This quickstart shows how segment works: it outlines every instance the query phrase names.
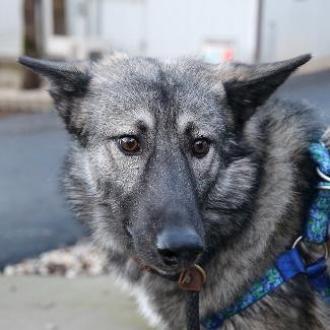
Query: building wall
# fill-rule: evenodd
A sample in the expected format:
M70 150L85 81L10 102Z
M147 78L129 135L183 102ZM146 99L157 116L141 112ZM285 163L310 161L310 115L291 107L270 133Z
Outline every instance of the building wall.
M147 50L145 47L147 29L155 27L150 25L150 15L146 16L147 2L149 1L143 0L105 0L102 4L101 22L102 20L101 35L102 38L108 38L111 43L111 47L116 50L127 52L131 54L144 54L149 55Z
M89 0L90 6L95 2L102 7L98 18L99 34L104 40L110 41L113 49L124 51L135 54L141 54L163 58L180 56L190 54L199 54L207 41L218 42L228 42L232 44L235 58L244 61L252 62L254 57L256 38L256 30L257 0L144 0ZM82 0L72 0L72 4Z
M199 53L206 40L220 40L232 42L234 50L234 58L243 61L252 62L254 58L255 45L256 39L256 24L257 4L256 0L172 0L149 0L147 4L147 18L146 37L147 51L148 55L163 57L168 57Z
M130 53L165 58L193 54L203 54L206 48L228 43L234 52L234 60L254 62L257 51L258 4L263 3L259 60L265 62L278 60L311 51L316 59L330 59L330 21L327 16L330 11L330 0L324 0L159 0L67 0L67 6L69 35L64 37L49 36L48 40L55 50L62 51L64 57L83 58L93 46L102 51L117 50ZM20 52L22 19L19 5L23 0L2 0L8 3L7 10L1 12L0 21L0 35L3 41L0 54L16 54ZM47 18L44 23L50 25L51 20ZM43 3L51 3L51 0L43 0Z
M23 4L22 0L1 0L0 21L0 58L15 58L22 53L23 45L23 10L22 6Z
M261 56L261 61L273 61L291 57L304 53L312 53L315 61L330 57L330 21L329 17L330 9L330 0L283 0L279 1L269 0L264 0L264 10L262 23Z

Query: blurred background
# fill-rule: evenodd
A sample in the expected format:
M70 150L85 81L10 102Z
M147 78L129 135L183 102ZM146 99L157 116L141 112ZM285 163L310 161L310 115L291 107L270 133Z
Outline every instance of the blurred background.
M282 97L306 101L314 105L317 118L325 125L330 125L330 0L83 0L1 0L0 23L0 268L2 274L0 278L0 329L8 329L92 329L146 329L145 325L135 313L131 301L120 294L104 276L107 272L106 257L88 242L86 230L74 219L66 206L58 185L62 161L67 145L68 137L55 113L44 81L17 64L17 58L21 55L58 60L96 60L118 51L134 55L152 56L163 59L187 55L199 56L211 63L234 61L253 63L277 61L312 52L313 60L302 68L278 92ZM65 278L76 279L69 282Z

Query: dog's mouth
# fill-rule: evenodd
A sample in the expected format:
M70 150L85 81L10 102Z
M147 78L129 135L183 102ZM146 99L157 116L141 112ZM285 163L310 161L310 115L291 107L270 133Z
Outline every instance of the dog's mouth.
M179 274L185 270L190 268L196 263L198 263L205 251L205 246L203 241L197 233L190 228L182 227L174 227L167 231L163 231L159 234L155 235L156 237L152 239L147 234L147 239L141 239L141 235L137 235L132 227L126 225L126 230L132 241L133 245L133 258L142 270L147 270L167 276L171 276Z
M191 268L194 264L194 263L182 265L175 265L169 266L159 263L149 263L145 262L142 258L135 256L132 258L136 263L142 272L143 271L144 271L157 274L166 278L175 279L179 278L179 275L187 269Z
M186 291L200 291L202 287L206 281L207 276L205 271L199 264L194 264L190 266L183 269L178 270L166 271L153 267L147 266L143 264L140 258L134 258L135 262L137 262L141 270L141 271L145 271L156 274L161 277L168 280L177 282L179 288Z
M142 271L147 271L155 273L162 275L166 277L173 277L177 276L184 271L191 268L196 264L200 264L204 255L200 254L196 258L188 260L182 261L176 261L171 259L170 262L164 262L164 259L155 257L153 260L148 260L142 256L138 255L133 256L132 258L136 263Z

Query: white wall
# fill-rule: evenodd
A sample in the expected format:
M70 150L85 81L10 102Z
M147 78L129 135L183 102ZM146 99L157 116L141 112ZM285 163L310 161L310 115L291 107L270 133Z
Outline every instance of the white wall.
M1 0L0 21L0 57L11 58L15 58L22 53L23 43L23 15L22 0Z
M146 37L147 51L148 55L163 57L167 57L178 56L188 54L195 54L199 52L203 43L207 39L214 39L231 40L234 42L235 54L235 58L244 61L253 62L256 38L256 24L257 4L257 0L149 0L147 3L147 13L148 21L146 31Z
M209 39L222 40L230 40L234 42L235 60L253 62L256 43L257 6L258 0L67 0L68 10L69 35L89 41L85 38L101 38L107 47L135 54L142 54L164 58L199 53L204 42ZM261 61L275 61L311 51L316 59L330 58L330 0L263 0L264 5L261 42ZM22 52L23 42L23 0L1 0L2 9L0 13L0 56L15 58Z
M234 43L235 58L244 61L253 61L256 41L256 26L257 0L101 0L102 8L100 33L102 38L111 41L112 48L136 54L141 54L163 58L199 53L203 44L207 40L228 40Z
M264 0L264 10L261 55L261 61L272 61L284 59L304 53L311 52L316 60L321 58L330 56L330 0L283 0L279 1L269 0Z
M107 38L111 43L112 47L116 50L128 52L132 54L145 54L145 37L147 26L149 27L149 21L150 17L145 17L146 3L144 0L104 0L102 3L102 15L101 13L102 27L100 33L102 38Z

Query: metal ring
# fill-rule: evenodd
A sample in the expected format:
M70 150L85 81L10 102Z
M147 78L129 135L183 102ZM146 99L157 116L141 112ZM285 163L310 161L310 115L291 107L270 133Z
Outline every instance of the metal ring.
M203 282L204 283L206 282L207 276L205 270L200 266L198 264L194 264L194 267L199 271L202 276Z
M322 245L324 249L324 258L327 259L328 259L329 255L329 250L327 242L323 243ZM301 243L304 237L302 235L298 237L294 242L292 246L292 250L293 249L297 247L299 243Z
M316 170L319 176L323 179L328 182L330 182L330 177L325 174L321 171L319 167L317 167Z
M301 236L298 237L294 242L292 246L292 249L296 248L297 246L303 238L302 234Z
M317 187L318 189L323 190L330 190L330 185L325 185L319 184Z

